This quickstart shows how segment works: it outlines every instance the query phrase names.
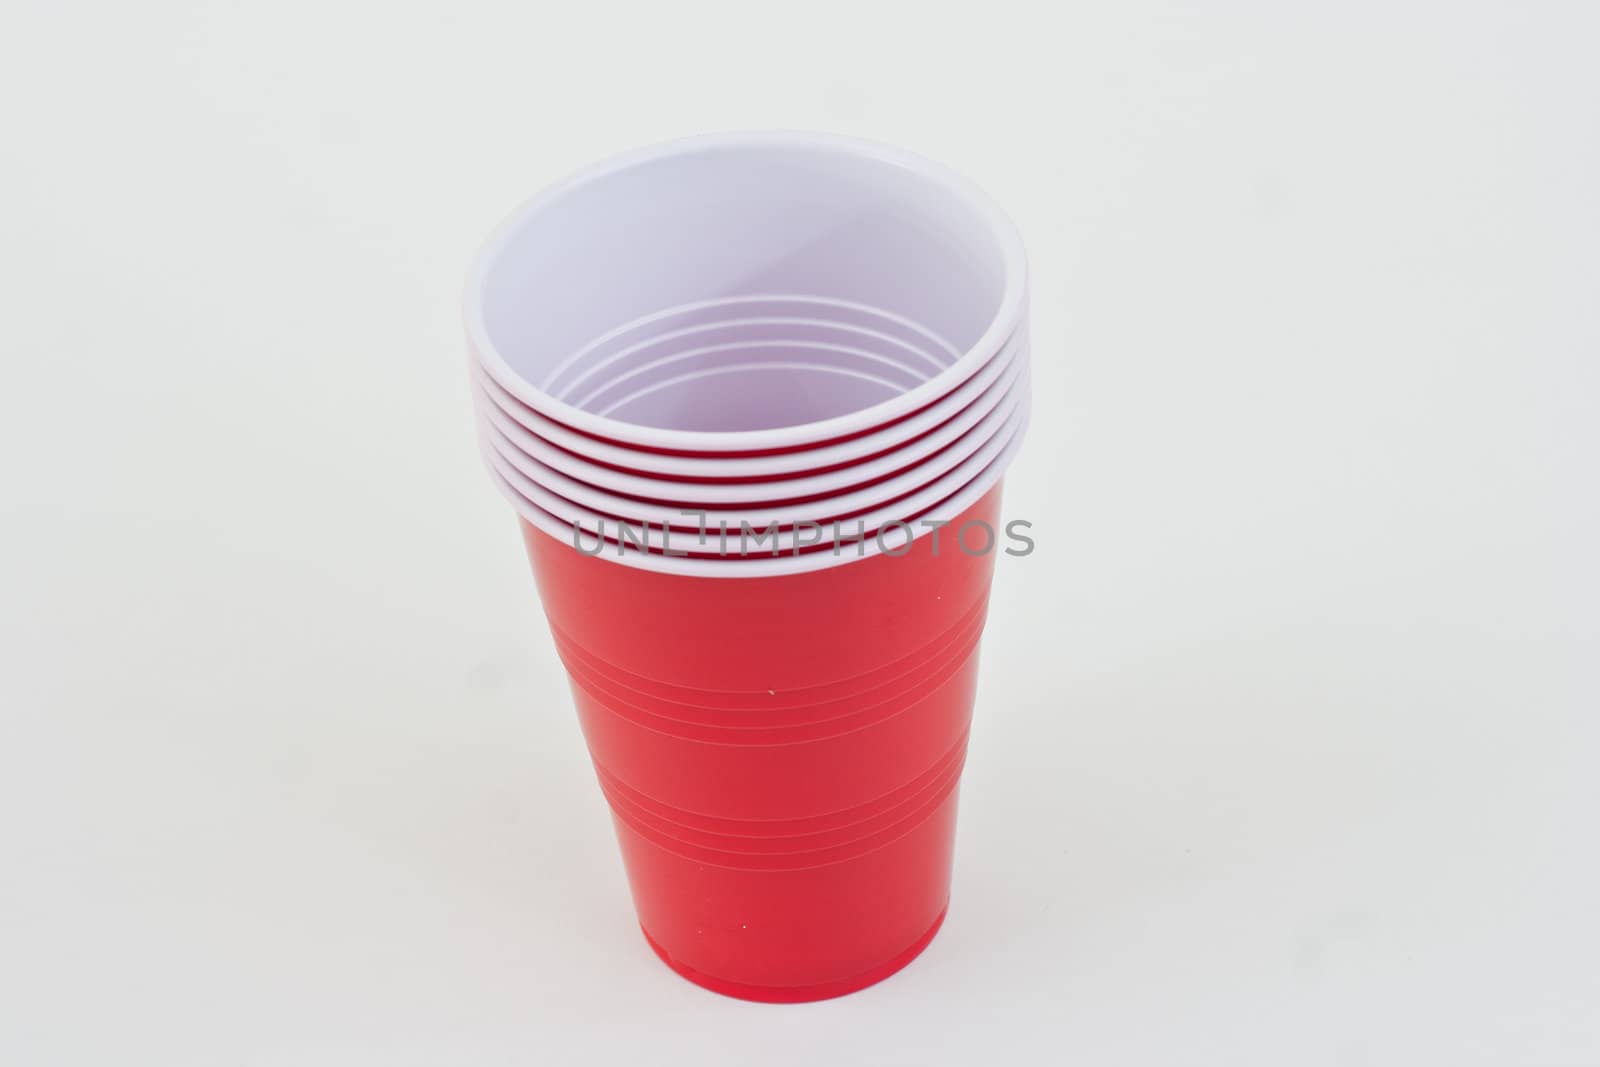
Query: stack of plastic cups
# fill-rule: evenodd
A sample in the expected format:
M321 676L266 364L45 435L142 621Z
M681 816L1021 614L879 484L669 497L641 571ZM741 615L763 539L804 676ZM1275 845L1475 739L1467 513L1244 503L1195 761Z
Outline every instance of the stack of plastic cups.
M815 1000L863 988L902 968L935 936L948 904L958 781L965 757L992 566L1000 548L1000 477L1020 446L1029 412L1024 254L1014 227L981 192L929 161L877 145L814 135L758 134L691 139L631 154L580 174L529 202L499 230L477 260L465 297L480 433L492 476L518 512L549 625L566 668L599 783L611 807L641 926L657 954L684 977L721 993L765 1001Z

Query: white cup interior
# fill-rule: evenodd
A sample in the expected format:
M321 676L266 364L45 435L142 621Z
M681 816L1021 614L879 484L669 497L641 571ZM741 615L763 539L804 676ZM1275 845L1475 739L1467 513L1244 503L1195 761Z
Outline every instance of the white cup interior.
M477 299L484 338L515 378L573 408L627 424L667 431L763 431L837 418L909 392L952 364L990 330L1006 296L1008 261L993 218L964 190L892 154L825 138L752 137L710 141L642 157L583 177L542 198L510 223L479 271Z

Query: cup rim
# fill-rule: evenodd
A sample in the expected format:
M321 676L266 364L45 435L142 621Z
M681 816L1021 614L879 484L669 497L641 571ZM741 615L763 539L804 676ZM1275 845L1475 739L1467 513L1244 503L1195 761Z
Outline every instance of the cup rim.
M864 542L863 554L824 552L777 556L679 557L627 548L619 552L609 547L592 557L610 564L688 577L724 579L768 578L802 574L864 561L879 555L895 555L876 537ZM924 521L953 520L999 484L1024 442L1029 420L1026 413L1010 438L989 463L946 498L900 521L910 532L906 545L926 537L930 530L915 528ZM572 526L528 498L502 474L487 451L482 457L493 483L525 523L556 540L568 551L578 551L570 542ZM481 450L489 447L480 441Z
M508 465L533 484L586 512L635 525L667 522L680 531L693 524L685 516L699 512L707 523L724 522L735 529L743 522L761 530L772 524L783 526L846 514L866 513L927 490L949 478L998 439L1003 446L1026 421L1029 403L1027 367L995 406L943 447L898 474L866 484L847 484L818 491L799 503L751 503L739 500L716 502L691 498L633 498L578 479L531 455L490 421L480 424L479 432ZM750 500L782 499L786 492L767 483L769 492L751 494Z
M478 421L486 421L527 455L567 476L616 494L658 500L689 499L724 506L737 506L746 502L831 493L920 465L974 427L1015 392L1031 367L1027 348L991 363L1000 371L962 405L905 441L871 448L855 447L836 453L831 450L784 453L784 458L815 456L809 463L792 463L779 470L753 470L740 460L704 460L660 470L631 459L640 453L598 456L574 443L529 427L522 411L507 411L506 400L486 376L473 384L473 400Z
M702 135L669 141L613 156L570 175L527 200L496 228L474 257L463 294L463 317L470 347L482 367L502 388L535 411L583 433L624 444L691 453L751 452L808 447L861 433L927 406L961 385L1002 349L1020 323L1026 299L1026 260L1021 238L1013 222L985 192L957 172L909 151L863 139L807 131L746 131ZM492 343L484 318L484 283L504 251L527 221L576 189L618 172L685 155L751 147L800 149L847 154L908 170L950 192L983 220L1000 253L1005 281L998 307L980 337L951 364L921 384L878 403L823 420L767 429L726 431L676 430L638 425L579 409L546 393L516 373Z

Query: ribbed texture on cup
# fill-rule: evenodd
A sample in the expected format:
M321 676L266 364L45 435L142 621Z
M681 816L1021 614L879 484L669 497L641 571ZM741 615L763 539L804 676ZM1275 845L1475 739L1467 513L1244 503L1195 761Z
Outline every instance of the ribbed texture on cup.
M926 945L949 903L952 852L959 788L955 784L924 817L882 845L838 861L779 869L750 869L692 857L642 836L632 823L612 814L641 924L656 951L678 972L721 993L764 1001L812 1000L860 989L899 968Z
M684 372L730 365L736 370L778 361L813 360L827 365L892 379L898 384L922 382L956 361L960 353L955 346L926 327L885 310L845 301L799 295L725 297L663 309L621 325L579 349L543 382L543 391L580 409L607 414L653 383L679 380Z
M583 733L614 822L640 921L658 952L683 974L722 991L764 1000L805 1000L855 989L894 970L928 940L947 904L959 782L967 749L993 560L918 541L906 558L871 558L811 575L723 582L620 568L532 530L527 541L558 652L567 669ZM998 488L957 518L997 521Z
M579 647L552 623L552 633L573 685L618 716L658 732L687 740L735 746L784 745L824 739L858 730L908 709L944 684L977 649L985 621L987 598L968 609L957 624L915 654L846 682L783 692L705 692L654 682L611 665Z
M826 817L843 825L807 832L791 832L816 820L715 820L719 826L732 828L732 832L713 832L690 824L705 818L657 802L630 788L596 763L600 785L617 819L647 841L667 851L699 863L732 869L775 871L802 870L843 863L885 847L914 830L940 806L955 787L964 764L967 742L964 735L955 747L924 774L882 798Z

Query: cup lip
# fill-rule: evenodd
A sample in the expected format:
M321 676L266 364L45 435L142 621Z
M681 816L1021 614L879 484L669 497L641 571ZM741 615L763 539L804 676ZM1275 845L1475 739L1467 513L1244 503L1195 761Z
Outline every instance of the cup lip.
M579 431L621 443L689 453L745 452L800 447L858 434L929 405L964 382L1001 349L1020 323L1026 301L1027 264L1021 236L1013 222L979 186L948 167L906 150L868 140L821 132L777 130L724 132L675 139L616 155L573 173L524 202L495 228L472 260L462 298L465 330L476 359L501 387L538 412ZM984 221L999 250L1005 281L998 306L981 336L950 365L922 383L885 401L823 420L767 429L727 431L677 430L643 426L581 410L544 392L515 372L491 342L484 318L484 284L504 251L528 221L576 189L619 172L686 155L727 150L731 148L789 148L845 154L905 169L946 189Z
M630 525L666 523L685 533L693 524L684 516L699 512L707 523L723 522L736 530L742 522L761 530L772 524L788 527L803 522L831 521L843 515L855 516L883 508L941 484L998 439L1004 447L1019 426L1026 423L1029 404L1027 366L992 408L954 439L903 472L865 484L847 484L789 503L712 502L670 498L642 499L604 489L562 472L530 454L490 421L478 426L485 441L520 475L543 490L570 502L576 509ZM782 499L785 493L776 491L767 495Z
M664 574L683 574L695 577L776 577L847 565L879 555L894 555L877 534L863 543L861 556L845 552L777 553L773 555L730 555L723 557L683 557L625 547L600 551L591 558ZM914 514L887 523L883 526L906 525L908 537L894 537L895 549L926 537L931 530L916 530L923 520L953 520L1001 480L1026 441L1031 406L1024 403L1019 421L993 458L943 499ZM529 483L535 490L571 504L514 469L482 439L477 448L492 482L523 521L562 542L573 534L573 524L535 501L511 480ZM592 516L598 513L588 509L580 509Z
M875 537L864 543L863 554L819 552L798 555L706 557L681 557L628 549L619 553L608 549L590 557L607 563L670 575L727 580L792 576L862 562L880 555L895 556ZM999 484L1023 445L1030 419L1026 411L1009 440L985 467L945 499L901 521L912 530L906 545L921 539L930 532L914 528L930 516L953 520ZM525 523L561 543L571 533L571 525L528 498L499 471L487 445L480 441L480 453L493 483ZM563 546L571 551L578 551L568 543Z
M772 456L745 458L683 457L631 450L617 444L594 448L594 442L527 409L479 368L474 367L472 387L476 418L493 421L498 431L516 441L519 448L566 475L623 495L663 498L692 491L699 500L730 504L757 498L756 491L771 489L770 498L793 494L794 485L824 479L829 486L855 484L859 468L893 470L923 462L935 449L923 444L980 407L988 409L1002 403L1032 361L1028 344L1012 342L978 373L951 394L896 426L816 449L791 451Z

